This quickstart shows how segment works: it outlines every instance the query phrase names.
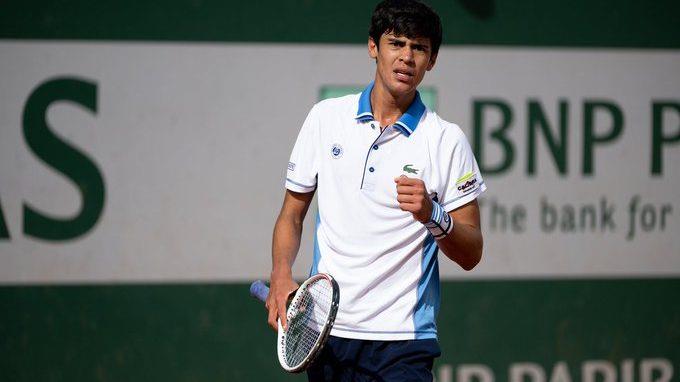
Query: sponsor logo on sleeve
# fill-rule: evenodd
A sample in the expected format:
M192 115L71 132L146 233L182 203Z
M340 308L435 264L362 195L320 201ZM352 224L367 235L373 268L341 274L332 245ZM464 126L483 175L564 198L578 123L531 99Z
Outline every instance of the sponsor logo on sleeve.
M465 192L478 186L478 181L476 177L476 173L471 171L467 173L461 177L456 181L456 186L458 191Z
M295 170L296 164L292 162L288 162L288 170L293 171Z

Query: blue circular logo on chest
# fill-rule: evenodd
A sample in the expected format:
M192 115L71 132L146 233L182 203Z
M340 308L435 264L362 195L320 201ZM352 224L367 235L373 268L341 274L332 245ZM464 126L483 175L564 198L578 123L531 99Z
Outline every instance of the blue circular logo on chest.
M341 157L343 153L343 149L342 146L336 143L332 146L331 153L333 157L333 158L337 159Z

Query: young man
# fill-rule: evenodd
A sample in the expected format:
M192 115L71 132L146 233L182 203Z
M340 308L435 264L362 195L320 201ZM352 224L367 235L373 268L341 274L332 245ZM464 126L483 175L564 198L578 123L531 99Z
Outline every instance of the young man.
M309 379L314 381L357 380L431 381L433 359L439 356L435 319L439 304L438 249L466 270L470 270L480 261L482 250L479 209L475 198L486 189L469 144L459 127L444 120L424 106L416 89L426 73L434 67L441 40L441 20L429 7L413 0L388 0L379 4L374 11L369 32L368 53L376 62L375 80L362 93L323 101L313 107L303 125L293 150L288 168L284 203L274 229L271 289L267 302L269 324L275 329L278 316L285 322L286 297L298 286L292 278L291 267L299 248L303 221L314 193L318 192L319 215L317 221L314 259L311 273L324 272L332 275L340 286L340 303L334 327L324 351L308 370Z

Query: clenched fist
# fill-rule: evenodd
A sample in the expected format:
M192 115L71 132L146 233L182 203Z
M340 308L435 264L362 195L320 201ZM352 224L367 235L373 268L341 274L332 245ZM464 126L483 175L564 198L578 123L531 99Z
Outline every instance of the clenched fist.
M424 183L421 179L411 178L404 175L395 178L397 193L397 199L400 208L404 211L411 212L415 219L422 223L426 223L430 220L432 213L432 201L431 201Z

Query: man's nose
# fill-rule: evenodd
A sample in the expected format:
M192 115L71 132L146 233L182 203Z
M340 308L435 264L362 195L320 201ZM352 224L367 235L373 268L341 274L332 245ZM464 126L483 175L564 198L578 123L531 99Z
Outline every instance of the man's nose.
M406 63L409 64L413 62L414 62L414 58L413 51L410 47L405 47L402 49L401 56L401 60Z

